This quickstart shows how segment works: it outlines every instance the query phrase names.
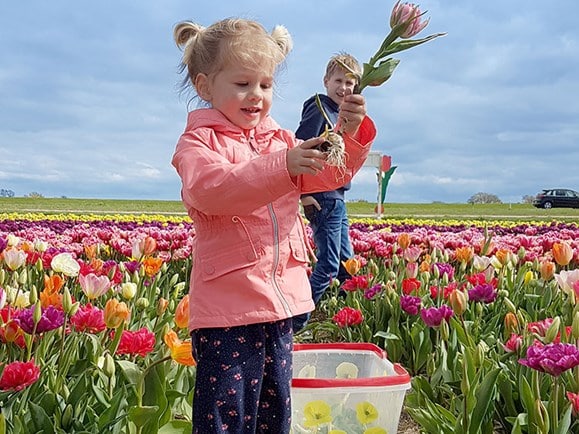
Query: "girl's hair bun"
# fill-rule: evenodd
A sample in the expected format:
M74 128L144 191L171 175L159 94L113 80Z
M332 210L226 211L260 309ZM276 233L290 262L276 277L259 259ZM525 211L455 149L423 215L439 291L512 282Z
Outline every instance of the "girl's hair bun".
M194 38L201 32L204 30L204 27L198 24L188 21L178 23L174 28L173 35L176 44L179 48L184 49L190 40Z
M271 35L272 39L276 42L282 52L284 57L292 50L293 46L293 41L291 36L287 28L281 25L276 25L272 31Z

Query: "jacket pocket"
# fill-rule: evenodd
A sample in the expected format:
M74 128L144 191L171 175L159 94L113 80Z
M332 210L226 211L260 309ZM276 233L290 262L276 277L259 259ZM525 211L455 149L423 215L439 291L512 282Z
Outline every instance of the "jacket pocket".
M218 278L230 273L251 267L258 263L260 256L253 242L243 224L229 227L227 231L214 237L206 242L205 248L200 249L197 263L199 264L198 269L200 270L203 281L210 281ZM234 222L239 223L238 219Z
M200 259L200 268L203 281L209 281L221 277L229 273L251 267L258 262L258 256L249 242L246 245L231 249L224 250L203 255Z
M289 239L289 243L291 251L292 256L296 261L306 263L308 259L306 247L305 242L306 242L305 235L301 222L297 222L294 229L290 232Z

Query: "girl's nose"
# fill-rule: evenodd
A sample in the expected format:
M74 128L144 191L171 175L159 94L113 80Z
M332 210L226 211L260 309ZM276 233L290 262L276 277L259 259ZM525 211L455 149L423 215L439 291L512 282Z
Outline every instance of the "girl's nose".
M251 88L249 95L249 98L255 100L261 99L263 94L263 89L262 91L261 86L258 85Z

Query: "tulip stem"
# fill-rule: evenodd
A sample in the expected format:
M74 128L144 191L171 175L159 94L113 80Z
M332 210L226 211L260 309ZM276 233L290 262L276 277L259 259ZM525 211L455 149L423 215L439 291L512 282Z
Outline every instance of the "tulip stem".
M558 377L554 377L553 403L552 404L552 415L551 415L553 427L553 432L557 432L558 426L558 404L559 384Z

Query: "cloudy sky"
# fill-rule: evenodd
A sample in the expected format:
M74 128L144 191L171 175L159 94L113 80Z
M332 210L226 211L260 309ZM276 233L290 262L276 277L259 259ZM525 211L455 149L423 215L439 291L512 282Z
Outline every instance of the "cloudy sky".
M192 20L206 26L224 17L237 16L256 19L269 29L283 23L294 36L294 49L278 79L272 115L284 128L296 129L303 101L316 92L323 92L322 77L327 59L338 51L349 51L364 63L373 55L388 31L392 1L292 0L251 1L136 0L64 1L29 0L22 2L4 1L0 7L0 187L23 197L33 191L49 197L179 200L180 181L170 163L176 141L186 125L187 99L178 95L180 52L172 41L172 27L180 20ZM378 135L372 151L391 156L396 169L388 188L387 201L397 203L466 202L475 192L496 194L502 201L516 203L546 187L579 188L579 29L576 22L577 1L424 0L418 3L431 22L419 36L446 31L448 35L394 56L401 60L392 78L381 87L365 89L369 113L378 125ZM348 200L376 200L376 169L366 168L356 176Z

